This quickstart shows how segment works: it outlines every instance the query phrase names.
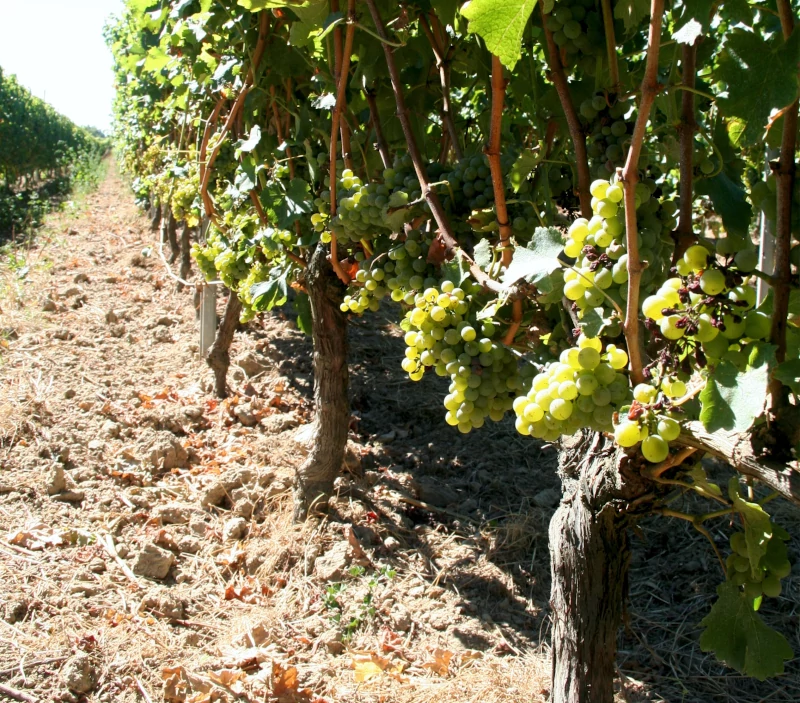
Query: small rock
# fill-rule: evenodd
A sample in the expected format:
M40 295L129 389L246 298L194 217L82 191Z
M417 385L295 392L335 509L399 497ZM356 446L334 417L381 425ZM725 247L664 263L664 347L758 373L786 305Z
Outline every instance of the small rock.
M157 616L175 619L183 619L185 616L185 603L177 597L166 588L157 588L149 591L143 598L139 606L139 612L156 611Z
M3 606L3 619L10 624L14 624L23 620L26 616L28 611L28 607L26 603L20 600L10 600Z
M63 397L66 399L71 399L75 397L77 392L73 389L68 389L64 392Z
M53 500L61 502L72 503L82 502L85 498L85 492L77 490L66 490L53 496Z
M383 540L383 544L386 549L390 551L394 551L396 549L400 546L400 542L396 538L392 536L388 536Z
M411 628L412 622L411 616L406 608L400 605L397 605L391 610L390 617L393 628L397 631L406 632Z
M53 338L63 341L66 341L74 338L74 333L66 328L62 328L54 331L53 334Z
M133 566L133 573L147 578L162 579L166 577L175 561L175 557L172 553L153 544L148 544L144 548L137 556Z
M192 554L198 553L202 547L202 543L198 538L191 535L183 535L178 540L177 544L180 551Z
M119 437L121 429L119 424L109 419L105 421L101 427L101 433L106 436L111 438L115 438Z
M473 498L469 498L462 502L459 507L459 511L462 513L470 513L477 509L478 505L477 501Z
M319 638L319 642L326 647L331 654L339 654L344 651L344 646L342 642L342 634L337 628L333 628L323 633Z
M108 324L114 324L119 322L119 318L114 309L107 311L105 315L105 319Z
M152 434L143 453L155 469L170 470L174 468L186 468L188 464L188 453L177 438L169 431L159 431Z
M241 517L234 517L227 520L226 521L223 528L223 540L228 541L239 540L244 538L247 532L247 521Z
M532 501L537 507L545 509L548 508L555 508L559 504L561 493L557 490L553 488L548 488L538 492L538 493L532 497Z
M232 513L245 519L249 520L252 516L255 510L255 504L248 498L243 498L235 502L232 509Z
M416 491L419 498L422 501L438 507L444 507L459 501L459 496L457 492L448 486L433 479L428 477L423 477L414 481L413 487Z
M263 372L268 367L252 352L247 352L233 362L242 369L248 378L255 376Z
M56 302L49 298L43 300L41 307L42 312L56 312L58 308Z
M87 446L90 451L98 451L102 450L105 446L105 442L99 439L95 439L88 442Z
M323 555L318 557L314 563L314 572L319 579L323 581L335 581L340 580L344 577L347 566L349 562L348 553L349 546L347 542L338 542L328 549Z
M91 410L94 406L94 401L90 400L79 401L78 405L79 409L84 410L82 411L87 411Z
M58 293L61 298L67 298L77 296L79 296L84 293L83 289L79 286L72 286Z
M130 553L129 547L124 543L120 543L116 545L116 551L119 557L123 559L128 557Z
M235 416L241 423L247 427L253 427L258 424L258 419L251 411L250 405L246 404L237 405L233 410Z
M177 322L174 318L167 316L162 316L155 321L155 326L159 326L168 327L174 326Z
M100 586L96 582L80 581L75 581L70 585L69 592L74 595L82 595L85 597L92 597L102 590Z
M351 440L348 439L345 450L343 464L343 470L357 476L361 476L362 472L362 450L361 446Z
M73 281L76 284L89 282L89 278L87 274L83 272L79 272L74 276Z
M163 343L174 343L174 340L171 334L167 328L159 326L154 330L153 337L156 342Z
M124 336L126 332L126 326L122 323L117 323L109 326L109 334L114 338L120 338Z
M193 420L198 420L203 417L204 412L202 406L186 406L183 410L183 414L187 417Z
M87 693L95 687L97 679L97 675L90 657L84 653L79 653L67 660L61 670L61 676L66 687L72 691L79 693Z
M160 519L161 523L165 525L172 524L187 524L191 521L192 516L201 512L194 505L185 503L172 502L163 505L159 505L153 510L152 515L155 518Z
M90 572L97 574L105 572L107 568L104 560L100 557L96 557L89 563L88 567Z
M57 464L52 469L48 478L47 487L47 491L48 495L53 496L60 493L66 489L66 479L63 466Z

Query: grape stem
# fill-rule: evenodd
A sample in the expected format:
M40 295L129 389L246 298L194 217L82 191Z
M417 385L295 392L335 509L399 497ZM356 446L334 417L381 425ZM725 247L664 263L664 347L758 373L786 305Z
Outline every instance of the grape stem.
M695 241L693 229L693 169L694 137L697 126L695 115L695 105L693 89L695 84L696 62L696 43L683 45L681 62L683 91L681 98L681 120L679 126L680 152L679 223L674 235L676 244L673 256L673 263L678 260Z
M373 129L375 130L375 134L377 146L384 168L390 168L392 164L388 146L384 135L377 104L375 91L371 89L367 89L365 85L364 92L369 107Z
M615 94L619 89L620 80L615 38L613 14L611 4L611 0L601 0L603 20L607 51L609 66L609 73L612 90Z
M433 50L440 79L443 103L441 117L447 131L456 159L461 160L463 156L453 118L450 101L450 45L441 44L435 35L425 14L421 13L419 19L420 24ZM441 32L441 24L435 14L431 11L431 20L436 26L438 32L446 37L446 32Z
M511 227L509 222L505 194L505 186L500 155L502 130L502 117L504 106L506 84L501 61L496 55L492 55L491 90L492 95L489 143L484 150L489 162L495 200L495 210L500 234L501 262L506 269L511 265L514 249L511 239ZM522 321L522 299L515 299L512 304L512 321L503 339L505 346L512 343Z
M664 8L664 0L652 0L645 73L642 82L639 109L625 165L621 172L621 180L623 184L627 249L628 291L625 320L623 328L628 350L630 375L634 384L644 382L639 315L638 317L641 278L644 267L639 253L635 197L636 186L639 181L638 164L653 103L660 88L657 75L658 71L659 46Z
M346 153L349 153L349 130L341 119L341 115L344 108L346 97L346 84L349 72L355 29L355 0L348 0L348 21L344 49L341 46L341 33L338 27L334 30L335 58L335 67L334 72L337 84L337 97L331 120L331 132L329 158L330 162L329 174L330 188L330 214L331 218L335 217L337 210L337 182L336 165L338 149L337 137L339 136L341 122L342 149L343 157L347 166ZM351 281L350 276L344 271L339 260L336 234L331 231L330 256L331 264L338 278L346 285ZM337 12L339 5L338 0L331 0L331 12Z
M798 125L798 100L796 99L785 112L779 160L776 171L777 185L777 204L774 279L774 304L770 337L770 342L776 346L776 361L781 364L786 358L786 337L791 281L791 263L790 258L792 219L792 199L795 176L795 162L796 140ZM795 22L790 5L789 0L776 0L784 39L788 41L794 30ZM773 377L769 386L769 407L774 415L787 398L782 383Z
M708 516L700 515L694 515L681 512L666 508L662 508L654 510L655 513L665 516L681 519L690 522L699 533L705 536L711 545L720 563L724 575L727 577L727 572L725 563L717 547L711 534L702 524L703 520ZM733 511L731 510L723 512L723 515Z
M470 272L477 282L489 291L512 297L520 292L514 287L507 287L489 277L459 246L453 232L452 227L436 192L429 182L419 147L410 120L402 87L402 83L394 56L394 48L385 41L381 42L384 53L397 108L396 114L400 122L421 191L430 208L439 230L439 235L447 253L453 256L458 255L467 262ZM382 39L386 39L386 30L375 0L366 0L377 32Z
M554 84L565 115L570 136L574 146L578 177L577 192L580 204L581 215L588 219L592 217L590 186L590 174L586 144L586 137L581 126L580 121L571 96L568 83L557 45L554 40L552 33L547 27L547 20L549 16L544 11L542 2L540 4L543 24L550 65L550 78Z

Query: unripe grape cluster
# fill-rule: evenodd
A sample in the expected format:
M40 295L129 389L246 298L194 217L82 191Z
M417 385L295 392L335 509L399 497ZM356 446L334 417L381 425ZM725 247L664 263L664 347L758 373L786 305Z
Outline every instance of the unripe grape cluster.
M596 180L591 185L593 216L590 220L579 218L574 221L568 230L564 253L569 257L576 259L574 267L564 272L564 296L575 304L580 319L587 308L603 307L612 308L614 303L621 309L625 308L628 277L624 211L622 186L613 176L611 180ZM671 201L660 203L652 197L650 187L640 182L636 189L637 217L640 227L638 235L641 259L648 264L643 273L641 282L643 289L664 278L669 254L673 245L669 232L674 223L675 204ZM605 333L613 337L613 329Z
M757 567L753 567L745 532L734 532L730 538L731 553L726 560L727 577L730 581L743 588L745 595L754 602L757 611L763 596L778 597L782 590L781 580L790 575L791 569L786 544L790 537L789 533L779 526L771 522L772 533L766 545L766 553L758 559Z
M756 301L756 290L750 279L737 270L735 263L727 267L720 267L710 249L698 244L690 247L675 265L680 277L669 278L657 291L642 301L642 311L652 328L656 328L665 339L673 341L683 340L701 348L705 359L714 363L725 358L741 368L747 361L746 342L764 339L769 335L771 324L769 315L754 309Z
M405 158L395 160L394 167L383 170L383 182L365 183L349 169L342 170L337 186L337 215L327 222L330 209L330 190L324 191L316 202L319 212L312 215L311 221L317 231L322 231L327 224L341 242L357 242L363 239L370 240L381 233L391 233L398 230L411 216L410 210L403 210L411 202L418 200L421 195L420 184L414 173L409 159L407 164ZM402 213L399 218L389 216L398 212Z
M630 140L633 124L633 120L626 120L625 116L630 108L630 104L622 101L609 105L605 94L599 93L584 101L580 104L580 113L582 120L588 125L587 149L592 173L598 178L608 178L616 169L624 164L626 143Z
M585 68L593 70L594 57L604 51L604 41L601 15L593 0L557 0L553 9L546 19L546 26L553 34L553 40L566 57L566 65L572 65L578 57L590 57L591 61L585 63Z
M563 350L557 362L548 363L542 372L533 377L530 389L512 402L516 417L516 429L523 435L554 441L563 435L570 435L585 427L608 432L613 431L613 415L630 400L629 379L623 372L628 361L626 352L612 344L607 345L604 352L600 338L588 338L582 335L578 338L578 346Z
M482 426L486 420L500 421L506 412L512 408L512 394L523 386L516 357L495 338L499 337L499 328L492 322L487 320L480 322L470 317L469 293L446 279L439 287L431 287L416 295L414 306L404 317L406 351L402 366L412 380L419 381L427 368L433 368L437 375L450 378L449 394L444 398L445 420L464 434Z

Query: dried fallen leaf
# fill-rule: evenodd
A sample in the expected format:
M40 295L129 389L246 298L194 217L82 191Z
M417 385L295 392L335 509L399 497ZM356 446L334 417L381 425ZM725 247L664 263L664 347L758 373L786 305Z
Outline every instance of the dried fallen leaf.
M354 680L358 683L364 682L382 673L385 673L400 681L402 672L405 667L405 662L397 660L392 661L377 654L372 652L352 652L352 667L354 670Z
M298 676L296 667L292 667L284 668L279 662L273 662L272 669L272 684L273 694L277 696L287 695L287 693L296 692L298 685Z
M450 663L453 656L453 652L439 648L437 648L432 651L433 660L425 663L422 666L441 676L448 676L450 672Z

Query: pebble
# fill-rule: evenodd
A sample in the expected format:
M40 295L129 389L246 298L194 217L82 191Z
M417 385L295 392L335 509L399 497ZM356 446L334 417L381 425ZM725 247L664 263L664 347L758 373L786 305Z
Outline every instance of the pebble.
M66 687L71 690L78 693L87 693L95 687L97 680L97 675L90 657L84 653L79 653L68 659L61 670L61 676Z
M133 566L133 573L147 578L162 579L166 577L175 561L175 557L172 553L153 544L147 544L137 556Z
M239 540L244 538L247 532L247 521L241 517L234 517L227 520L226 521L223 528L223 540L228 541Z

